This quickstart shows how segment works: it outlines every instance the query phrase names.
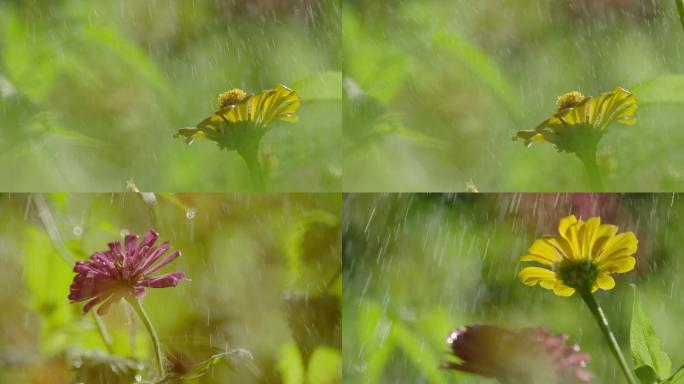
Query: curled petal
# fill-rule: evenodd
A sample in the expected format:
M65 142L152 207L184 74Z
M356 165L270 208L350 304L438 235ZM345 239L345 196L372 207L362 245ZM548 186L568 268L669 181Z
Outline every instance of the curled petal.
M543 281L556 281L556 276L554 272L550 270L544 268L536 267L526 267L519 273L519 277L525 285L532 286Z
M605 290L609 290L615 287L615 281L612 276L608 273L602 273L597 277L596 284L599 288Z
M566 297L573 295L575 293L575 289L567 286L565 284L559 283L553 288L554 295L555 293L557 296L561 296Z

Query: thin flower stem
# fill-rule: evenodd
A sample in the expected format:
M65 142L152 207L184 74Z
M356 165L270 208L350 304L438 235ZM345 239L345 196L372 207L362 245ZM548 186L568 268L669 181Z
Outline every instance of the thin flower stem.
M90 311L91 314L95 322L98 332L102 339L107 349L110 354L114 354L114 352L111 339L103 320L96 314L96 311Z
M684 0L675 0L676 5L679 16L680 24L681 22L683 29L684 27Z
M155 349L155 353L159 374L161 378L165 377L164 365L163 364L161 346L159 339L155 330L149 318L144 310L140 301L132 297L128 297L127 300L131 305L144 324L153 342Z
M622 371L626 378L628 383L633 384L638 384L637 380L634 377L631 370L610 327L607 319L602 309L597 302L592 294L588 289L578 290L589 309L596 320L613 354L618 361Z

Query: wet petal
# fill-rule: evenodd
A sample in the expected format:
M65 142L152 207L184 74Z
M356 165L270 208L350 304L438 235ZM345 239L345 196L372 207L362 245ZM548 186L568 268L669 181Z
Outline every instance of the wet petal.
M597 262L601 264L612 259L618 259L627 256L633 255L637 250L638 240L633 232L624 232L608 240L599 251Z
M597 237L601 222L599 217L593 217L586 221L581 229L579 233L580 249L581 254L585 256L590 256L592 249L594 243Z
M519 260L524 261L535 261L550 266L557 262L561 261L563 257L563 252L559 248L555 246L546 239L537 239L529 249L527 254L522 256Z
M565 217L560 220L558 229L559 233L562 237L567 238L566 233L569 227L577 223L577 219L574 215L570 215L570 216Z
M598 264L599 271L605 271L611 273L623 273L631 271L635 267L636 261L635 257L631 256L623 256L625 257L614 258L608 259L610 260L605 260Z
M185 277L185 273L181 272L174 272L162 275L145 279L140 283L141 286L155 288L162 288L166 287L175 286Z
M554 272L548 269L537 267L526 267L520 271L519 276L524 285L532 286L543 281L557 281L556 276Z
M561 283L559 283L554 287L553 291L555 295L566 297L573 295L575 293L575 289L567 286Z
M107 294L102 294L94 298L87 303L86 304L83 309L83 314L87 314L92 308L105 300L112 295L109 293L105 293Z
M599 288L605 290L609 290L615 287L615 281L612 276L608 273L602 273L597 277L596 284Z
M596 238L593 245L591 253L595 259L598 256L601 248L605 245L607 241L614 237L618 230L618 227L614 225L602 224L597 231Z

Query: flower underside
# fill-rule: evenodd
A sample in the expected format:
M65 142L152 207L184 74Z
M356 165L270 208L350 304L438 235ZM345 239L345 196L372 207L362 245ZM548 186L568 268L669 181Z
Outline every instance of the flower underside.
M538 284L544 288L552 290L558 296L569 296L578 290L595 292L598 288L606 290L612 289L616 284L612 274L628 272L634 268L636 261L633 255L636 253L638 241L633 232L617 233L618 227L607 224L601 224L599 217L593 217L586 221L578 220L572 215L561 219L559 226L559 237L546 236L535 241L524 256L520 257L520 261L534 261L545 267L526 267L518 274L523 283L530 286Z
M636 123L635 115L637 108L636 98L632 93L620 87L616 87L611 91L592 97L587 97L576 91L570 92L559 97L557 101L558 111L538 125L534 130L519 130L512 140L523 140L526 146L530 147L534 143L548 142L554 145L559 151L579 153L587 148L594 149L596 145L609 126L615 123L631 125Z

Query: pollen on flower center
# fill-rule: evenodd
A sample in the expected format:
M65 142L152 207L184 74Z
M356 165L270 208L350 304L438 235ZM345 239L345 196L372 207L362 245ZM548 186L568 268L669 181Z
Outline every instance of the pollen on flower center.
M577 91L573 91L564 94L558 97L556 102L558 111L575 106L584 100L585 96L581 93Z
M237 104L241 101L247 96L246 92L239 88L235 88L220 94L218 97L219 108L224 108L228 106Z
M599 269L591 259L585 259L583 260L565 260L558 264L556 273L563 283L569 287L574 288L579 290L592 288L599 274Z

